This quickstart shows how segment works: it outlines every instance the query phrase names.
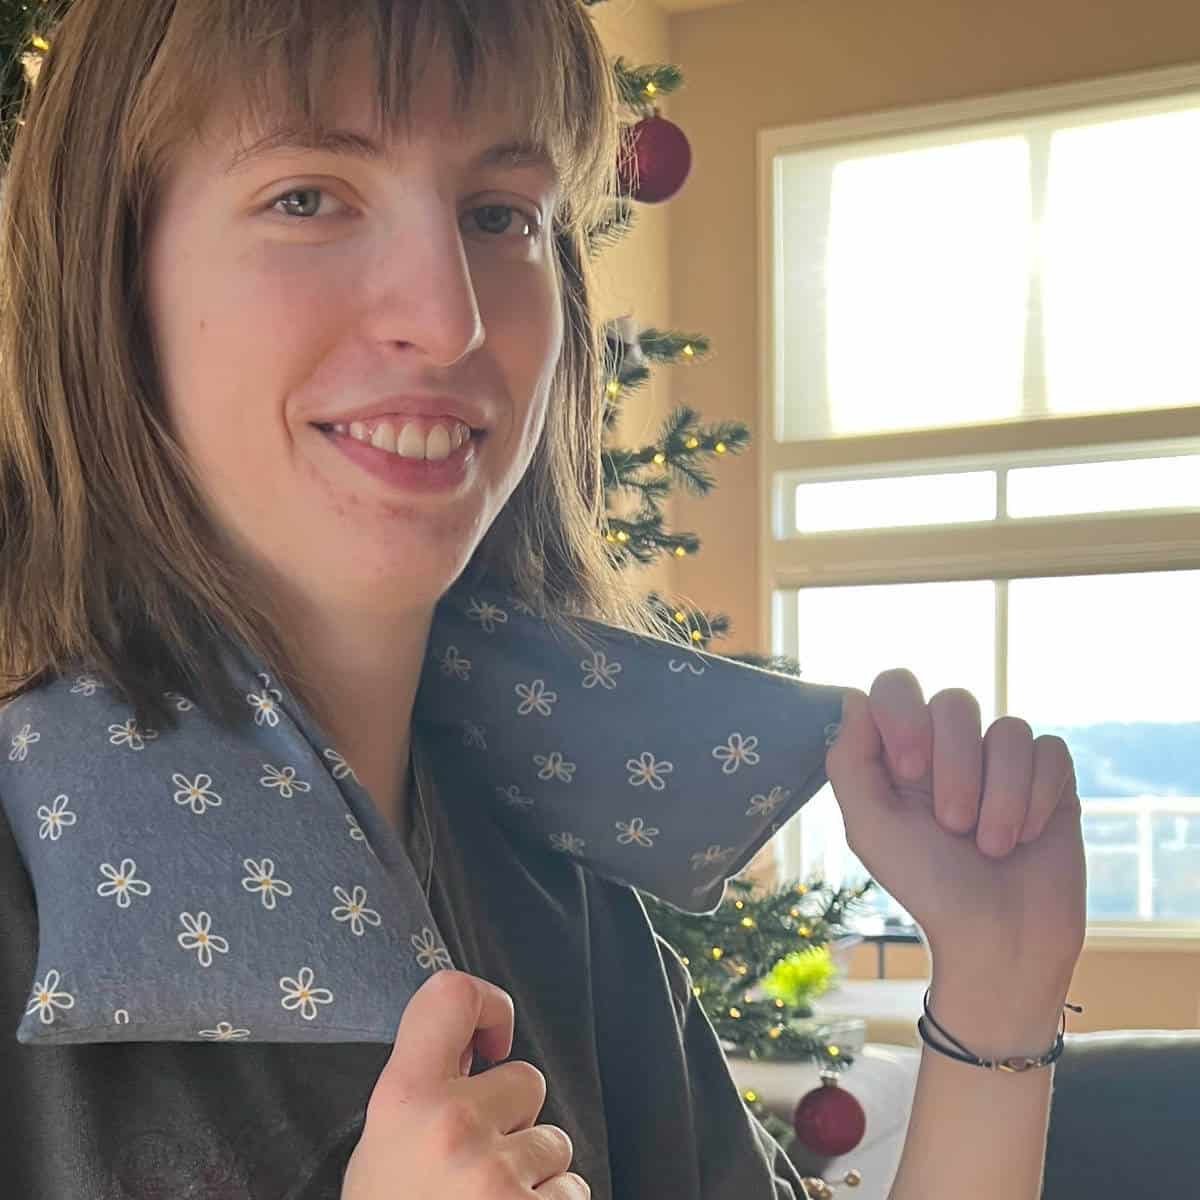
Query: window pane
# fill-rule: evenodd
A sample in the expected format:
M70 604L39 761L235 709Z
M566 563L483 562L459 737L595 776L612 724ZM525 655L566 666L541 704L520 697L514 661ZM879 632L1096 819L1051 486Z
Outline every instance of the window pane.
M1200 347L1194 328L1200 276L1200 161L1192 151L1200 137L1200 109L1085 125L1055 133L1051 143L1047 205L1042 238L1047 403L1052 414L1193 405L1200 399Z
M781 154L778 161L779 232L775 336L782 437L786 439L885 431L1003 419L1021 412L1025 313L1033 238L1028 146L1024 137L955 133L883 138L871 143Z
M1178 455L1169 457L1147 458L1108 462L1072 464L1010 470L1008 476L1008 513L1014 518L1172 508L1200 507L1200 455Z
M1085 413L1191 406L1200 403L1200 344L1191 325L1200 295L1200 162L1190 151L1200 134L1200 94L1193 92L1020 116L1004 110L973 125L854 136L842 143L782 148L773 159L775 258L774 331L776 433L787 441Z
M1057 733L1072 749L1085 816L1091 916L1126 919L1176 918L1200 919L1200 854L1190 814L1200 817L1200 703L1194 682L1200 669L1200 641L1193 636L1196 612L1200 611L1200 571L1018 580L1010 584L1009 710L1031 722L1035 733Z
M929 525L994 520L997 516L995 472L958 472L940 474L822 482L799 484L795 490L795 519L797 532L811 532Z
M990 580L801 590L798 594L799 659L805 678L857 687L868 691L879 672L899 665L913 670L927 699L946 687L964 687L973 692L988 723L994 710L994 656L995 586ZM831 788L825 786L803 810L801 874L819 871L831 882L863 878L868 874L845 844L844 824ZM885 915L904 915L892 899L881 892L874 896L874 910Z

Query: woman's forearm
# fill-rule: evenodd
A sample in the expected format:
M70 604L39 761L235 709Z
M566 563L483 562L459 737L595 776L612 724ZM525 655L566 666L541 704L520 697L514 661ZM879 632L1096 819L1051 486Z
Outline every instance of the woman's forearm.
M956 1061L924 1046L907 1139L889 1200L1036 1200L1040 1197L1054 1067L1016 1073L995 1072ZM934 988L931 1004L938 1022L974 1053L984 1058L1043 1054L1054 1042L1062 1009L1051 1002L1026 1003L1016 979L1011 995L999 997L975 994L968 988Z

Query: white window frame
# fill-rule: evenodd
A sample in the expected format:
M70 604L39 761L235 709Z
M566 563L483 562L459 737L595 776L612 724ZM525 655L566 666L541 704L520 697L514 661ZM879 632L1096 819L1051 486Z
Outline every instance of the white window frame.
M1000 512L1004 513L1004 468L1176 452L1200 447L1200 406L1084 416L1042 417L1026 421L781 443L775 404L776 376L775 317L781 289L775 270L782 225L775 157L794 150L1098 106L1167 97L1200 89L1200 65L1110 76L1106 78L761 131L758 138L760 386L757 441L759 469L759 619L772 640L772 651L803 660L791 597L798 588L986 578L998 580L996 714L1006 713L1005 679L1007 579L1033 576L1200 568L1200 523L1194 510L1165 510L939 526L785 536L780 532L795 525L782 509L789 500L788 477L802 472L806 481L985 467L999 470ZM1089 923L1088 944L1092 948L1200 950L1200 923L1139 922ZM787 825L776 842L779 868L786 878L800 872L803 813Z

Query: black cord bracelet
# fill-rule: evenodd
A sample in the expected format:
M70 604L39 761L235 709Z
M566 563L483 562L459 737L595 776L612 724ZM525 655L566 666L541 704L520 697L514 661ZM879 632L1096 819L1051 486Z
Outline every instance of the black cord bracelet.
M934 1050L957 1061L997 1072L1015 1073L1050 1066L1060 1058L1065 1049L1066 1011L1082 1012L1084 1008L1068 1003L1064 1006L1061 1029L1052 1047L1039 1057L1017 1056L1000 1059L984 1059L974 1054L944 1029L935 1019L929 1008L930 989L927 989L924 1000L924 1016L918 1020L918 1031L924 1043ZM927 1021L949 1045L940 1044L930 1036Z

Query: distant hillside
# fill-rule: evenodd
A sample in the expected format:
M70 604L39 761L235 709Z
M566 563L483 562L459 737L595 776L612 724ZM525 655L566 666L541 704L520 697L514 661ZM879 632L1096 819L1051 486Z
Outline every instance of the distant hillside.
M1179 724L1134 723L1130 724L1109 723L1077 727L1035 727L1034 734L1052 733L1063 737L1070 748L1076 765L1080 796L1087 798L1120 798L1144 794L1200 797L1200 722Z

